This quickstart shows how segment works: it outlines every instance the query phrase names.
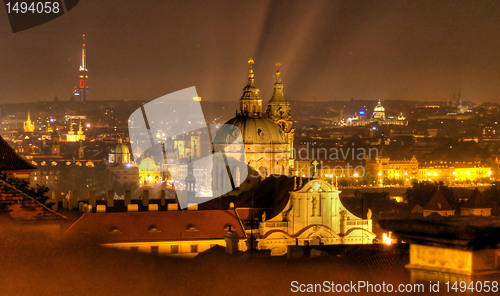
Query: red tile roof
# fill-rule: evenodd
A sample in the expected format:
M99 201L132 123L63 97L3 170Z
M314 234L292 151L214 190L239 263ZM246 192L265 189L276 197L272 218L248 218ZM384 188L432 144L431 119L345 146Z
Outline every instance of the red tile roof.
M198 240L203 239L222 239L229 225L231 225L231 229L237 233L240 238L245 236L244 231L238 218L233 210L209 210L205 211L171 211L147 212L92 213L85 214L70 227L65 233L66 236L94 239L101 243L135 242L144 241Z
M21 158L7 142L0 136L0 171L24 170L33 170L36 168L30 164L25 160Z

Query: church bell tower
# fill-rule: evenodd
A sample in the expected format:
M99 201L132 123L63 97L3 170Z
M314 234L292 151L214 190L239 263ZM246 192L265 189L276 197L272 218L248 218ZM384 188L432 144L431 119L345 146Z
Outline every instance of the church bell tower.
M276 80L274 84L274 91L266 109L266 116L277 124L285 135L288 143L289 159L289 166L294 167L293 158L294 132L293 123L291 112L290 103L286 100L284 96L283 85L280 74L280 69L281 63L277 62L276 65L277 68L276 73Z
M248 62L249 66L248 83L243 90L243 94L240 100L240 114L238 115L249 117L258 118L262 117L262 100L260 96L260 91L255 85L255 81L253 68L254 60L251 58Z

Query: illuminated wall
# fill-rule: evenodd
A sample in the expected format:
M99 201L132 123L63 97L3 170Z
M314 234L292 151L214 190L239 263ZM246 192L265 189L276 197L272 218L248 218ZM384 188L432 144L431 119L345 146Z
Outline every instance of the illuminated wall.
M147 157L142 160L138 167L139 167L139 181L140 187L156 186L162 182L162 176L160 166L155 163L154 159L150 158L151 157Z
M420 168L418 174L418 181L432 181L430 182L440 181L453 183L454 182L476 182L486 180L490 180L492 176L492 171L491 167L467 167L457 168L450 166L437 166L433 167Z
M222 239L205 239L203 240L183 240L167 241L145 242L117 243L103 244L103 246L146 253L176 257L188 258L192 258L201 253L217 245L224 247L226 247L226 242ZM242 240L238 244L238 249L241 251L247 251L246 241Z

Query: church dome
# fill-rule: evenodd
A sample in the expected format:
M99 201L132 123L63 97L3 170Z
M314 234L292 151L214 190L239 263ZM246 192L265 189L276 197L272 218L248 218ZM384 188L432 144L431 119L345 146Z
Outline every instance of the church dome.
M226 125L230 125L238 127L240 129L243 141L246 144L286 144L287 142L280 128L272 120L265 118L257 118L241 116L236 116L236 117L226 122ZM230 127L224 125L217 133L215 139L215 144L224 144L231 143L234 139L233 132Z
M115 147L111 149L111 153L118 154L130 154L129 149L127 145L122 143L122 140L120 139Z
M385 110L385 108L381 105L381 101L379 100L377 105L374 109L374 112L384 112Z

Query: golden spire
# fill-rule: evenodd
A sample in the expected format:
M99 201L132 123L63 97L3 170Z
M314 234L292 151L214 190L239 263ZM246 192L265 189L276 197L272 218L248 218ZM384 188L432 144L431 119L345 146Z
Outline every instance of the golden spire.
M281 82L280 73L280 66L283 65L279 62L278 62L275 64L277 68L276 73L276 82L280 83Z
M249 78L254 78L253 65L255 63L253 59L254 58L250 58L248 61L249 67Z

